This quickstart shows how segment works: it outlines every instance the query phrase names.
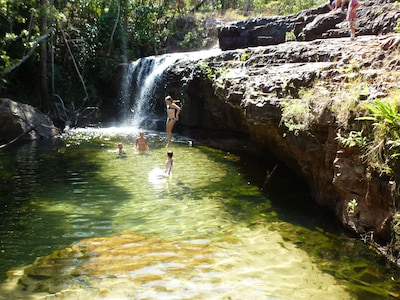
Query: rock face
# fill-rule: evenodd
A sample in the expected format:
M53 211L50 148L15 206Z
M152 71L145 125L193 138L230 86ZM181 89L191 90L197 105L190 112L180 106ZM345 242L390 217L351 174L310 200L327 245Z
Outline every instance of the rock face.
M339 8L332 11L325 5L314 9L303 11L295 15L284 17L274 17L253 19L234 23L219 28L218 37L221 50L230 50L249 47L272 45L276 45L285 42L287 33L293 33L295 40L304 40L309 41L322 38L343 37L349 37L348 25L346 20L347 6L345 6L343 10ZM385 34L392 32L400 13L394 1L379 1L379 6L376 0L364 1L358 11L358 17L356 35L370 35Z
M29 105L15 102L9 99L4 98L0 98L0 140L5 141L9 141L26 133L24 138L33 140L35 139L52 137L58 133L51 120L37 109Z
M386 97L392 89L397 88L400 77L400 36L394 34L386 36L362 36L351 42L349 38L337 39L325 39L306 42L291 42L273 46L250 48L228 51L200 62L182 62L169 70L167 89L173 96L183 94L184 106L179 123L190 129L206 128L208 133L197 138L211 137L217 131L232 132L249 138L248 143L241 144L243 152L251 147L273 154L307 180L316 202L330 209L344 225L379 247L393 244L391 222L395 200L393 188L396 184L392 179L366 172L368 167L360 158L360 149L343 147L336 139L341 130L356 128L358 123L354 119L357 115L356 107L379 98ZM284 110L288 105L297 110L289 121L285 123ZM356 201L358 205L356 214L348 213L350 201ZM223 135L218 138L219 147L223 147L226 140ZM389 249L389 253L398 253L398 249Z

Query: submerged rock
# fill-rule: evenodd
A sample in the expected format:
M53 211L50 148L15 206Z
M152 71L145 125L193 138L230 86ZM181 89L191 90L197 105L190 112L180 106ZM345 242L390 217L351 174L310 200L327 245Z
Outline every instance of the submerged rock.
M32 265L24 269L9 271L7 280L0 288L0 299L5 294L13 299L146 299L235 299L281 298L286 299L353 299L346 288L329 275L319 270L304 251L300 250L293 244L284 241L278 232L268 230L263 226L256 228L229 231L234 236L227 236L218 241L205 239L195 240L182 240L178 237L169 240L127 232L108 237L84 239L68 248L57 251L48 256L40 258Z
M131 276L133 280L139 284L142 281L156 281L161 279L165 271L174 272L183 272L185 268L206 268L211 261L208 257L212 250L207 243L193 243L173 242L134 233L121 233L110 237L84 239L68 248L58 250L47 256L39 258L31 265L25 268L22 276L21 272L16 274L19 278L18 283L27 294L34 293L46 293L54 294L76 288L82 288L103 277L112 278ZM10 278L13 275L11 271Z

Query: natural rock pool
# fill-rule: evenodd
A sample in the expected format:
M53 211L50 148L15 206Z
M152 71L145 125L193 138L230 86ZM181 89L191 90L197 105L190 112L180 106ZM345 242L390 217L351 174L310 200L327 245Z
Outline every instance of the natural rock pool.
M49 141L27 142L0 152L0 175L2 183L0 190L0 275L3 282L0 288L0 299L391 299L400 296L399 271L374 253L358 240L346 236L329 215L314 205L304 184L281 163L242 156L198 145L184 137L177 137L173 146L175 166L171 178L156 176L157 170L163 169L167 151L163 133L147 132L150 149L146 154L135 153L133 145L138 132L130 128L74 129L62 138ZM118 142L124 143L126 154L119 158L115 152ZM267 169L271 170L277 164L277 168L267 185L263 188Z

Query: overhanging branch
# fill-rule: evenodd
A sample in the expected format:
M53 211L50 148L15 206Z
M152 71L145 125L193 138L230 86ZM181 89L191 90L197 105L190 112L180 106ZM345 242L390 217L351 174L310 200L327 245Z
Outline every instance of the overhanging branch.
M34 43L32 47L26 55L16 64L8 68L1 73L2 78L3 77L7 74L11 72L17 68L25 62L29 57L33 55L36 49L42 41L48 38L49 34L50 33L45 33L45 34L39 37Z

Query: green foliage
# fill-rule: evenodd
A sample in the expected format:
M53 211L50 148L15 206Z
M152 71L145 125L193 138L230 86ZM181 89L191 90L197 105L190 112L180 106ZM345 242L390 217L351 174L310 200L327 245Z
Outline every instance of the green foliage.
M285 41L287 42L291 41L295 41L297 40L295 34L294 35L294 30L293 30L286 32L286 34Z
M4 82L9 79L4 77L4 73L8 72L14 65L18 63L23 56L34 46L34 41L38 38L40 34L38 26L33 21L39 16L39 10L35 1L4 0L0 2L0 13L2 17L0 23L0 50L1 54L0 59L0 74L3 74L2 78Z
M247 53L243 53L242 55L241 53L240 60L242 62L244 62L248 60L249 56L249 54Z
M367 97L369 92L368 89L368 85L365 81L362 74L360 74L360 64L355 60L350 60L350 63L338 71L344 75L342 84L337 87L334 92L334 97L332 97L331 111L334 113L337 124L342 128L347 128L349 120L354 119L354 115L357 115L360 109L359 104L359 100Z
M308 102L301 99L292 99L286 100L281 102L282 114L281 123L287 127L289 131L293 131L296 133L306 130L312 125L313 115L308 103Z
M179 19L188 19L188 13L197 7L196 13L191 15L195 21L197 13L205 18L211 15L226 14L249 18L251 14L262 15L278 14L282 15L320 4L309 0L299 3L288 0L267 3L261 0L251 0L205 1L198 7L199 1L185 0L180 1L166 0L161 1L143 0L139 1L121 0L94 0L50 1L42 7L39 0L2 0L0 4L0 72L0 89L2 96L9 96L21 101L32 99L33 104L40 103L41 96L38 92L39 79L48 78L48 86L56 89L49 92L58 95L64 103L79 106L83 104L92 105L99 102L96 86L101 82L108 79L120 63L155 54L162 54L172 36L174 44L184 49L191 49L203 46L208 42L205 38L205 29L200 21L192 27L182 28ZM48 51L47 60L48 74L40 74L39 69L40 53L37 40L44 33L40 22L43 17L47 22L47 30L51 35L43 39L40 45L46 46ZM205 70L210 77L216 78L221 75L221 70L209 68ZM240 59L245 62L248 58L245 53ZM30 57L24 59L28 52Z
M353 199L347 203L347 211L351 214L355 214L357 212L358 204L356 200L357 199Z
M197 35L193 32L187 32L185 35L184 39L178 44L182 47L193 48L197 48L201 46L202 42L202 38Z
M397 22L396 27L395 25L394 32L396 33L400 33L400 19L398 19Z
M208 78L212 80L215 80L222 75L222 72L220 68L213 68L208 64L204 62L200 62L199 64L198 62L198 66L207 77Z
M347 128L349 121L355 117L352 116L360 110L359 105L359 101L360 97L366 93L367 93L368 85L364 82L362 78L356 75L344 88L337 88L336 92L331 105L331 110L334 114L336 119L337 124L342 128Z
M363 131L350 131L348 135L343 137L339 131L337 134L336 140L340 142L343 146L348 147L353 147L357 146L361 148L365 147L367 143L367 137L363 135Z
M339 69L339 72L343 73L347 75L351 74L352 73L358 73L360 70L360 66L358 62L356 60L352 59L351 59L349 63L346 67Z
M315 122L319 119L330 104L330 100L329 95L326 94L326 88L322 83L316 82L312 88L301 88L298 92L298 98L293 99L283 100L281 103L282 114L281 123L287 127L289 131L294 131L296 134L300 131L308 130L312 125ZM293 82L285 82L282 86L282 90L289 89L295 89Z
M301 1L287 0L280 1L276 0L268 1L258 0L254 0L254 9L256 12L263 13L269 15L289 15L294 14L302 10L314 7L324 3L326 1L310 0Z
M392 173L400 170L398 159L400 155L400 116L399 112L400 96L400 90L396 90L391 93L390 97L384 100L377 99L372 103L366 104L365 106L368 111L368 115L357 118L360 121L366 121L372 125L371 133L367 144L365 148L365 157L370 165L382 173Z

